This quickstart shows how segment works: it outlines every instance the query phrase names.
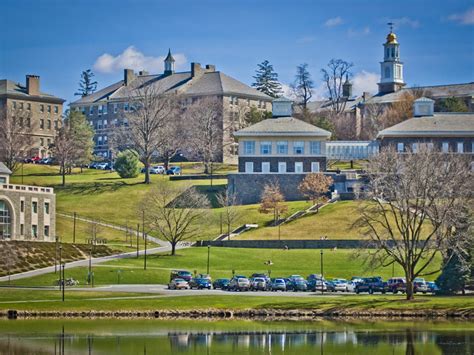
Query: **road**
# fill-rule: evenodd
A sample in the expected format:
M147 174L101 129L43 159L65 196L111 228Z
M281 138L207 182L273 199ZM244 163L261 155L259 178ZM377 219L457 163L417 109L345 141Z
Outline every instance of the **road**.
M55 266L49 266L49 267L38 269L16 274L10 275L10 280L16 280L36 276L54 272L55 270ZM91 261L92 265L94 265L117 259L127 258L136 256L136 251L96 258L92 258ZM65 264L65 269L69 269L82 266L89 266L89 259L80 260L71 262ZM147 255L167 252L171 251L171 245L147 249ZM5 282L9 280L9 276L0 277L0 282ZM189 246L177 246L176 249L183 249ZM141 250L138 255L144 255L145 251Z

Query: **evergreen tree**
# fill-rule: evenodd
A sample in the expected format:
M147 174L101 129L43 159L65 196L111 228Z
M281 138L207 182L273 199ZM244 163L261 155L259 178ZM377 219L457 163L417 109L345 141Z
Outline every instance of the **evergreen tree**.
M447 97L449 98L442 99L435 103L435 110L439 112L468 112L468 107L463 99L459 97Z
M133 178L138 176L140 172L138 154L131 150L126 150L118 154L115 164L115 168L120 177L125 178Z
M271 97L276 98L280 97L282 93L282 89L281 85L278 80L278 74L274 71L273 66L266 60L259 64L254 77L255 81L252 85L254 87L259 91L262 92Z
M97 81L93 81L94 73L90 70L92 69L86 69L88 70L82 72L81 75L81 79L79 83L79 91L75 93L76 96L80 96L84 97L94 93L97 87Z

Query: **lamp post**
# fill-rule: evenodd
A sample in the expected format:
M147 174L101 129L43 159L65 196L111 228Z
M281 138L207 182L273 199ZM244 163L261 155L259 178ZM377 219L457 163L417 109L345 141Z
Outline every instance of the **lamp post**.
M64 303L65 299L65 264L66 263L62 264L62 300Z
M145 237L144 242L144 270L146 270L147 266L147 234L145 234L144 237Z
M76 216L77 216L76 212L74 212L73 219L73 244L75 244L76 232Z
M61 268L62 261L62 246L60 242L59 247L59 267ZM60 277L61 275L61 269L59 271L60 271Z
M209 276L210 270L210 250L211 246L209 245L208 246L207 264L207 273Z
M324 276L324 270L323 265L324 267L323 260L323 250L322 248L320 252L321 258L320 260L321 264L321 283L322 281L321 288L321 293L325 292L324 291L324 280L323 282Z
M55 240L55 275L57 272L57 266L58 250L58 238L56 235Z
M92 257L92 243L91 246L89 256L89 275L88 279L89 285L93 286L92 285L92 259L91 261Z
M137 224L137 235L136 256L138 259L139 255L139 238L140 230L140 226L141 225Z

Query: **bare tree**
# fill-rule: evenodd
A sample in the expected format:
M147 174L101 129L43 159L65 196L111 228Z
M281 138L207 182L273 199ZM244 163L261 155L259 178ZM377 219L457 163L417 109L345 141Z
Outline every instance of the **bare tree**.
M292 85L292 89L294 93L298 100L299 104L302 108L304 112L307 108L307 104L312 97L312 91L314 87L314 83L308 70L308 64L305 63L297 66L297 72L295 76L295 80Z
M205 97L197 100L186 109L186 116L189 123L188 131L190 135L189 140L191 150L202 159L205 169L205 173L212 173L213 164L216 160L220 160L222 154L223 116L223 108L222 101L216 97Z
M466 247L471 236L461 233L461 225L466 219L466 206L470 206L469 213L472 213L473 183L474 179L470 170L470 159L460 154L443 154L422 146L418 153L399 154L392 149L386 149L369 161L367 170L369 182L361 196L369 200L361 205L361 216L358 222L377 249L369 252L372 265L385 266L395 263L400 265L404 270L407 286L406 297L411 300L414 296L414 278L432 274L440 270L428 269L438 252L446 255L448 250L460 257L466 254Z
M326 200L325 197L328 192L330 187L333 183L333 179L329 176L327 176L322 173L311 173L306 175L299 185L297 189L315 205L319 201Z
M227 236L230 240L230 234L232 226L236 221L240 218L241 214L237 206L238 203L236 195L226 189L217 195L217 201L219 206L223 208L224 221L227 227Z
M32 141L31 137L28 133L32 128L32 126L30 111L10 108L5 105L0 108L0 158L11 171L14 172L19 168L20 161L26 157L26 155L31 147Z
M288 209L287 203L286 205L284 196L281 192L280 188L277 182L272 182L265 185L261 197L261 201L260 205L259 212L264 214L273 213L274 224L276 224L281 214L286 212Z
M350 70L354 65L341 59L331 59L327 66L329 69L322 69L321 71L323 75L323 81L325 82L328 92L331 105L333 111L339 114L344 112L346 105L347 100L343 96L343 80L351 75Z
M205 195L198 192L195 187L186 188L181 186L179 187L169 182L161 184L155 188L143 199L140 211L146 208L146 223L149 229L156 232L171 244L171 255L175 255L176 247L179 242L189 240L197 236L202 225L202 220L207 215L210 204L208 199Z
M66 120L57 133L52 149L53 154L57 161L59 165L60 169L60 173L62 177L62 186L65 186L66 182L66 176L74 161L76 157L76 147L74 143L72 131L71 127Z
M130 111L124 115L126 119L120 126L115 129L113 141L117 149L132 148L138 153L139 157L145 168L145 176L144 183L149 184L150 180L149 168L151 164L153 156L160 153L169 140L168 132L169 126L175 118L179 108L179 102L177 94L173 93L163 93L159 86L155 84L151 84L143 87L132 89L129 98L129 103Z

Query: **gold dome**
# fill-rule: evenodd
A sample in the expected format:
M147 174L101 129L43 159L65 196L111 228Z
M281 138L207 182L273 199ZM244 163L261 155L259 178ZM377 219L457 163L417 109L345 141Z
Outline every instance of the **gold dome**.
M387 35L387 43L398 43L397 41L397 37L395 33L391 32Z

